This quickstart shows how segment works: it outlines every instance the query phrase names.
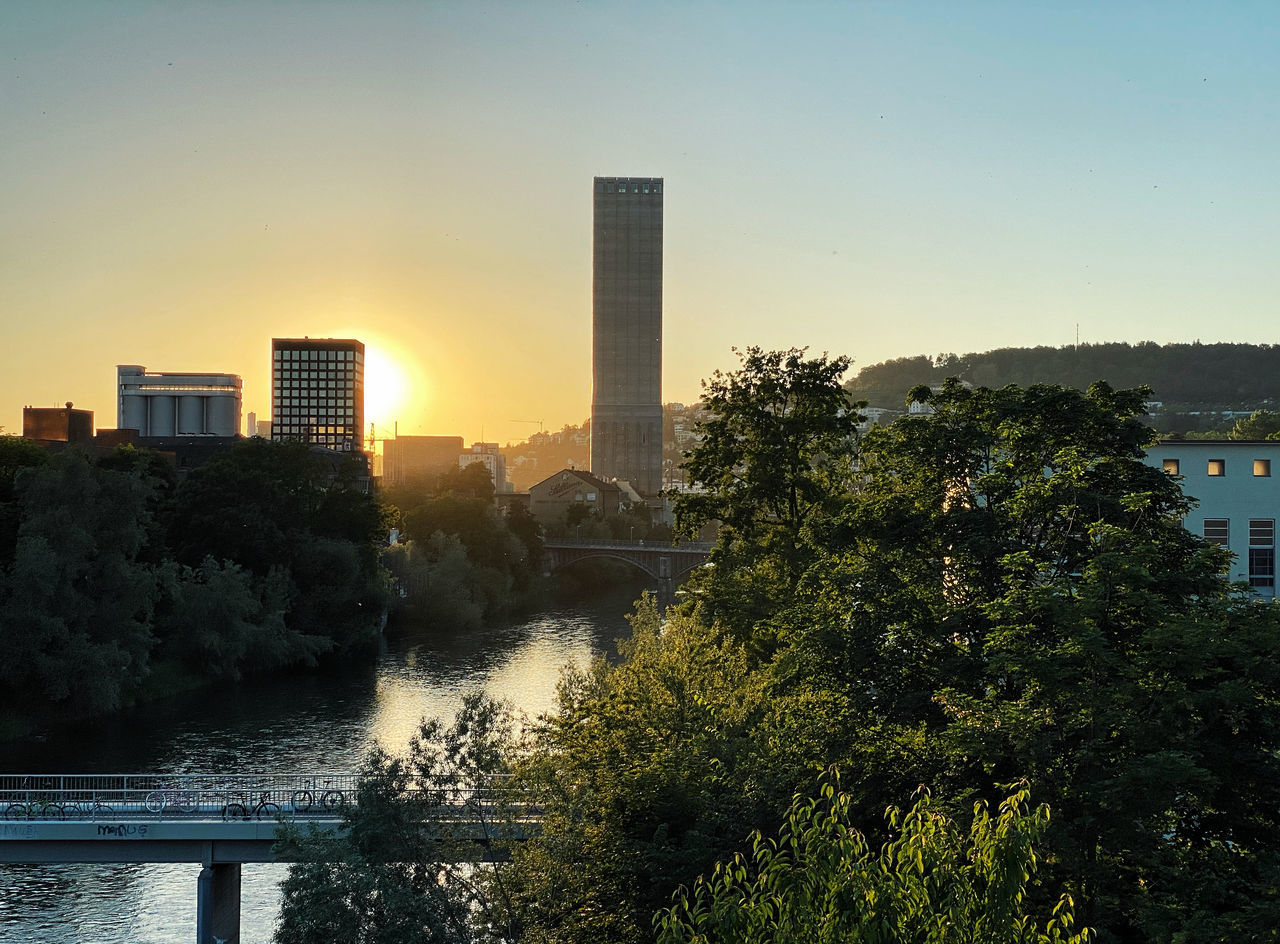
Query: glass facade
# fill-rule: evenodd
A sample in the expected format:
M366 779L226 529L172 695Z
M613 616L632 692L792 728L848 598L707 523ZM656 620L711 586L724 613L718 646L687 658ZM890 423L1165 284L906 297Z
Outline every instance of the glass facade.
M273 344L272 384L272 439L279 441L295 440L340 451L361 451L363 422L364 346L362 342L346 339L274 339Z

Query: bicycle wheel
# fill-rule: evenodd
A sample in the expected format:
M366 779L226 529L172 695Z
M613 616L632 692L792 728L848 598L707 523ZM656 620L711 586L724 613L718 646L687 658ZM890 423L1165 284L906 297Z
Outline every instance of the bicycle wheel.
M306 789L301 789L293 792L291 798L291 805L295 811L307 811L311 809L314 804L314 798L312 793Z
M328 790L323 795L321 799L321 805L325 811L335 812L341 809L345 802L345 794L339 790Z
M22 803L15 802L10 804L5 808L4 815L4 820L14 820L27 818L29 814L27 806Z
M222 814L223 820L231 820L235 819L248 820L249 816L248 812L244 805L239 803L229 803L223 807Z
M153 813L159 813L165 808L167 797L162 791L152 791L145 796L144 805L147 810Z
M279 804L272 802L263 802L257 807L256 812L257 819L270 818L276 817L280 812L280 808Z
M175 807L181 812L186 813L192 813L197 811L199 807L198 796L194 793L185 791L177 794L173 797L172 804Z

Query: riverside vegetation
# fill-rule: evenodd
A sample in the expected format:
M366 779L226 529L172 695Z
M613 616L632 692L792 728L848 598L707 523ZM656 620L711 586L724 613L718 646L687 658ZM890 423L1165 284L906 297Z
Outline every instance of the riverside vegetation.
M502 520L492 508L492 486L483 469L463 470L401 493L407 513L364 489L356 459L332 467L300 444L245 441L178 481L171 466L155 452L124 446L98 458L73 448L53 455L31 442L0 436L0 737L20 735L36 723L93 716L211 682L234 681L250 673L298 667L372 648L389 610L407 620L446 620L462 629L500 616L533 596L540 543L527 515ZM386 549L388 529L398 523L406 541Z
M360 808L337 863L305 862L290 871L277 938L283 944L325 940L333 927L362 942L450 941L609 942L1105 942L1276 941L1280 909L1280 610L1225 581L1227 554L1180 526L1191 501L1173 478L1141 461L1152 430L1141 421L1148 390L1046 386L969 389L954 382L911 392L934 412L905 417L856 441L841 381L848 359L747 349L739 369L705 383L710 417L686 467L706 491L677 501L677 526L687 533L711 518L724 523L712 560L687 586L687 601L661 618L649 600L638 605L621 663L566 673L555 712L520 727L500 706L472 699L452 727L426 726L406 759L371 757ZM411 826L422 818L408 806L439 787L476 782L500 772L542 808L541 834L509 846L510 864L459 871Z

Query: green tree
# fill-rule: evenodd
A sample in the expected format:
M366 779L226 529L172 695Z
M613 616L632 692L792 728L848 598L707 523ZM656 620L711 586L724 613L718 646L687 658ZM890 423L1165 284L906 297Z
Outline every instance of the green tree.
M540 834L514 850L512 889L531 941L588 944L603 941L632 944L652 939L651 917L678 884L687 883L738 848L761 814L749 763L755 751L750 735L763 708L761 686L742 646L718 636L695 614L675 614L661 623L651 597L645 597L632 619L634 636L622 646L625 662L614 668L601 661L585 671L568 672L561 685L559 709L539 730L534 752L521 768L522 782L537 794L544 812Z
M49 462L50 457L48 451L34 442L16 436L2 435L0 439L0 569L12 563L15 550L20 519L20 510L16 497L16 482L24 470L45 465Z
M822 787L821 801L796 797L776 841L755 834L751 859L738 855L675 896L675 904L655 917L659 944L789 944L800 941L828 944L1085 944L1090 933L1074 930L1073 901L1066 895L1038 921L1029 914L1025 891L1040 859L1035 849L1050 819L1047 806L1028 810L1028 790L1020 788L1003 800L994 818L983 803L977 804L967 835L923 793L906 813L891 806L886 817L892 838L875 853L852 822L850 795L837 792L838 781L833 778Z
M30 705L52 705L74 716L119 709L150 671L157 578L154 568L139 559L148 533L148 482L138 475L94 467L83 453L68 449L47 465L31 467L15 481L20 521L13 560L0 585L0 690L14 711L30 710Z
M452 725L424 720L405 757L391 757L377 749L371 753L361 774L356 801L343 807L343 834L288 829L279 848L293 862L282 884L281 914L274 937L277 944L347 941L369 944L468 944L473 941L514 941L519 935L518 915L506 894L502 867L482 861L499 858L516 831L517 806L504 785L519 748L512 714L505 706L472 693L466 697Z
M1236 420L1229 434L1229 438L1237 440L1263 440L1277 438L1280 434L1280 413L1268 410L1256 410L1249 417Z
M717 371L704 385L703 406L712 417L697 425L700 442L686 454L683 465L688 480L700 490L675 495L676 531L693 536L706 523L717 520L723 526L713 559L717 578L707 589L708 613L744 631L792 593L811 552L802 530L818 517L833 514L850 492L860 403L851 403L840 383L851 362L847 357L805 359L805 348L768 352L752 347L738 353L742 366L727 374Z
M991 782L1027 778L1057 813L1046 837L1053 879L1075 888L1083 917L1107 941L1243 938L1280 925L1271 893L1280 847L1280 620L1271 605L1235 593L1225 580L1225 554L1190 534L1180 524L1191 503L1172 479L1141 460L1152 433L1141 421L1147 392L1095 385L1086 393L1051 386L969 390L951 382L939 391L915 391L934 411L869 433L860 454L865 481L848 508L814 540L828 552L806 574L793 608L774 617L788 646L775 665L775 705L766 742L781 746L773 766L794 779L818 763L840 763L864 816L922 781L958 803L986 796Z

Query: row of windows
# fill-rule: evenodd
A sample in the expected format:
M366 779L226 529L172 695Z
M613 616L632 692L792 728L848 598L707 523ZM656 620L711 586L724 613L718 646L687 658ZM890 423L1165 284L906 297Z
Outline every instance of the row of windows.
M274 360L290 362L298 361L343 362L355 361L357 363L363 363L363 356L362 352L346 350L341 351L309 349L302 350L292 349L276 349L273 354Z
M1252 587L1275 587L1275 519L1248 519L1248 565L1249 582ZM1203 535L1206 541L1225 547L1229 545L1230 531L1230 520L1223 518L1205 518L1203 525Z
M294 384L301 380L314 380L335 382L345 380L357 380L355 371L334 370L306 371L297 371L287 367L282 370L278 366L271 378L277 383L288 381Z
M1208 459L1207 464L1207 475L1211 477L1222 477L1226 475L1226 459ZM1256 477L1269 477L1271 473L1271 459L1253 459L1252 464L1252 474ZM1162 467L1165 472L1175 475L1180 474L1180 460L1175 458L1167 458L1162 460Z
M646 193L662 194L662 183L640 182L624 182L602 181L596 183L596 193Z
M277 395L274 402L277 407L286 406L315 406L333 408L344 406L350 409L354 404L354 399L350 397L324 397L300 395L281 396Z

